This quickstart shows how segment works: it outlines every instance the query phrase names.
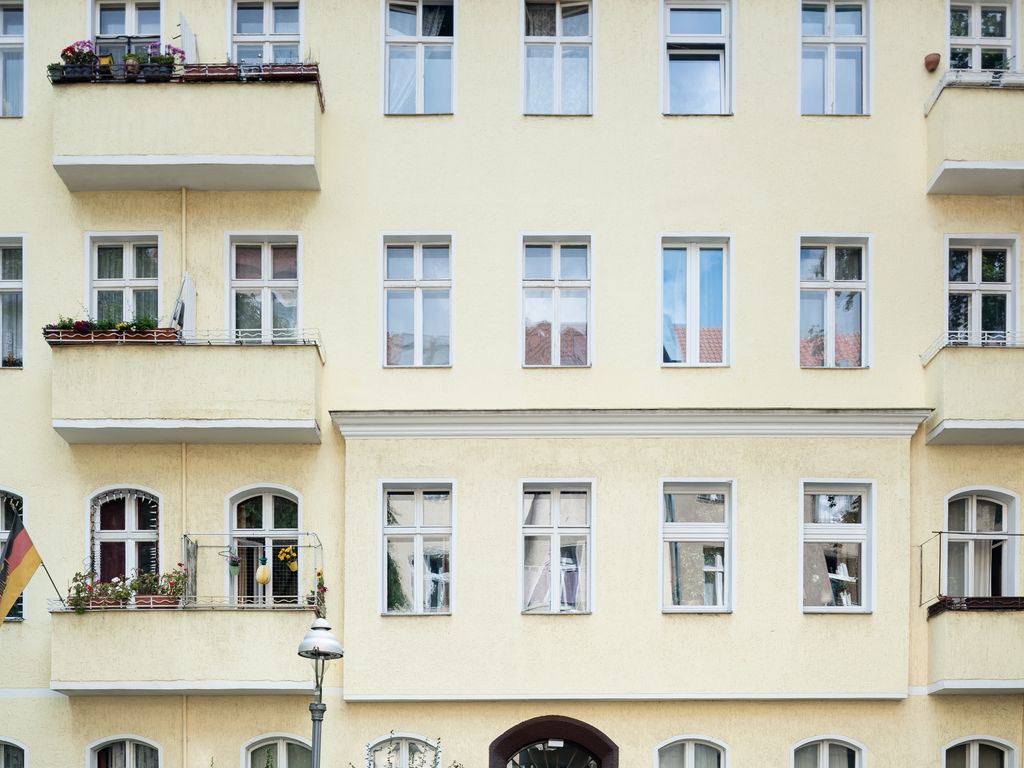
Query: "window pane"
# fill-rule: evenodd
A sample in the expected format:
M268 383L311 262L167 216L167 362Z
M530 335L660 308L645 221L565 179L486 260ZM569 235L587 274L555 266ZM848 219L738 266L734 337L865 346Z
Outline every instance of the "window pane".
M800 365L804 367L822 367L825 363L825 333L824 329L826 292L813 291L801 291L800 298Z
M551 505L551 491L525 491L524 496L524 524L530 526L547 526L552 524Z
M22 248L4 248L0 250L0 279L7 280L21 280L23 276L22 269Z
M1005 530L1003 518L1003 506L993 501L982 499L978 499L976 503L976 531L989 533L994 532L1001 532Z
M121 741L111 744L97 751L97 761L99 765L113 767L117 766L124 766L126 763L126 742Z
M236 12L236 33L241 34L262 34L264 30L263 23L263 4L249 6L239 5Z
M21 116L23 112L23 104L24 58L22 49L7 49L0 52L0 68L3 72L3 79L0 88L2 99L0 106L0 115L11 117Z
M857 543L840 543L804 542L804 605L811 607L836 606L860 606L861 545Z
M312 753L310 749L300 744L288 743L286 747L288 768L312 768Z
M415 361L414 354L414 292L410 290L390 290L386 292L387 304L387 343L386 356L388 365L413 365Z
M525 248L524 279L550 279L552 275L552 253L553 249L551 245L527 245Z
M1007 295L992 295L982 294L982 332L987 332L1001 334L1007 330Z
M948 278L950 282L964 282L969 281L969 270L971 258L971 251L968 249L950 249L949 254L949 263Z
M250 754L250 768L266 768L267 765L276 766L278 761L277 744L268 744L270 745L261 746L253 750Z
M413 610L414 554L414 546L412 537L396 537L388 536L386 540L387 552L387 611L392 612L404 612Z
M588 526L588 494L583 491L562 491L559 495L559 517L558 524L563 527Z
M588 302L589 292L585 290L561 290L559 306L560 326L560 365L566 366L588 365Z
M991 49L983 48L981 51L981 70L1004 70L1008 69L1009 63L1009 49Z
M860 367L862 363L862 292L837 292L835 296L835 331L834 366L839 367Z
M158 301L158 292L154 289L149 289L145 290L137 290L133 292L134 302L134 311L133 318L138 319L143 317L147 317L155 319L159 318Z
M545 36L552 37L556 35L555 3L525 3L526 36Z
M560 610L587 611L588 555L587 537L583 536L560 536L560 563L561 573L560 596Z
M387 506L385 524L389 526L410 527L415 525L415 494L411 491L388 491L386 502Z
M1005 8L999 8L983 7L981 10L981 23L980 25L982 37L996 37L998 38L1007 37L1006 12Z
M2 768L25 768L25 754L23 750L12 745L4 744L2 748L4 763ZM19 597L8 615L11 618L19 618L23 616L22 603L22 597Z
M424 246L422 254L422 265L423 279L427 280L440 279L447 279L450 277L449 252L449 246Z
M449 4L423 4L423 27L422 34L426 36L449 37L454 36L454 25L453 6Z
M100 561L99 576L100 581L108 582L115 578L126 576L126 543L122 541L102 541L99 550Z
M450 553L451 545L450 536L424 536L423 541L423 611L428 612L447 612L450 608Z
M262 328L262 304L261 291L256 290L252 291L235 291L235 328L242 330L258 330Z
M722 757L720 750L711 746L697 743L694 748L695 765L699 768L720 768Z
M1002 749L981 742L978 746L978 768L1005 768L1005 753Z
M563 36L587 36L590 34L589 23L589 12L590 10L588 5L567 6L562 5L562 32Z
M967 595L966 588L967 581L966 572L967 552L968 542L962 541L950 541L947 548L948 552L947 559L947 592L949 596L963 597Z
M800 253L800 268L801 274L800 279L803 281L810 281L825 280L826 276L826 263L827 249L823 246L812 246L810 247L802 247Z
M863 48L856 48L837 48L835 57L836 77L835 110L836 114L863 114Z
M862 28L862 8L858 5L837 5L835 12L835 35L842 36L860 35L863 33Z
M7 36L19 36L24 35L23 9L7 7L0 10L0 18L2 18L0 29L0 34Z
M724 493L700 493L668 490L664 495L665 511L665 522L672 523L724 523L726 518L726 498Z
M275 495L273 499L274 529L297 529L298 525L298 509L297 502L289 498Z
M723 290L724 272L724 251L719 248L700 248L700 320L699 361L703 363L715 363L724 361L724 294Z
M297 325L297 291L293 289L284 290L279 289L271 291L273 319L273 329L294 329Z
M830 743L828 746L828 768L849 768L856 765L856 752L852 749L838 744Z
M287 45L272 45L272 63L287 64L299 63L299 55L298 46L293 44Z
M124 269L123 246L119 245L108 245L97 247L97 279L120 279L124 277Z
M948 321L948 330L952 332L958 332L965 333L969 331L970 306L971 298L969 294L949 294ZM964 337L961 341L968 341Z
M424 50L424 112L432 114L446 114L452 112L451 59L452 51L450 46L427 46Z
M825 114L825 84L826 50L822 48L812 48L804 45L802 53L801 98L801 110L803 114Z
M451 526L451 493L447 491L423 491L423 526Z
M160 35L160 6L153 6L151 7L139 7L137 10L137 33L140 35Z
M141 572L155 573L159 573L159 565L157 547L157 541L140 541L135 543L136 559L136 569Z
M104 503L100 507L100 531L119 530L125 530L126 524L126 501L124 497L110 500Z
M414 249L412 245L403 245L401 246L388 246L386 252L386 259L387 279L414 279Z
M237 56L239 64L256 65L261 65L263 62L263 44L258 45L237 45Z
M297 246L289 244L287 245L272 245L272 279L297 279Z
M835 280L862 280L862 249L859 247L837 246L835 250Z
M416 29L416 9L415 5L406 5L395 3L390 3L388 13L388 35L401 35L414 36L417 34Z
M820 5L805 5L802 6L801 20L802 34L811 36L816 35L821 36L826 34L826 15L827 7Z
M262 247L258 245L235 245L235 278L240 279L260 279L262 275Z
M670 54L669 69L669 109L671 114L718 114L722 112L722 60L719 54L675 54Z
M805 505L804 522L818 524L858 524L862 522L862 497L858 494L805 494Z
M278 34L299 34L299 10L298 5L275 5L273 10L274 24L274 32Z
M123 303L124 299L122 290L115 290L111 291L97 291L97 321L102 322L111 322L115 323L123 321Z
M422 353L424 365L448 365L450 361L450 299L448 290L425 290L423 294L423 346Z
M157 247L154 245L139 245L135 247L135 273L134 277L140 279L154 279L158 278L158 260Z
M590 46L562 46L562 73L561 113L566 114L586 114L590 112L589 93Z
M389 72L388 95L389 100L388 112L394 114L411 114L415 112L416 106L416 48L412 46L393 46L388 46Z
M1004 249L982 249L982 261L981 278L982 282L990 282L1003 283L1007 282L1007 251Z
M525 84L526 94L524 111L529 114L550 114L554 112L554 47L549 45L528 45L526 49L526 61Z
M588 246L563 245L560 249L560 277L567 280L588 279Z
M950 68L955 70L972 69L972 49L966 48L951 48L950 55Z
M524 307L524 360L526 365L550 365L552 361L552 342L553 298L551 289L525 290L523 303Z
M971 9L968 7L951 7L950 14L950 35L954 37L965 37L970 35L970 21Z
M238 503L236 510L236 527L244 529L263 528L263 502L261 496L255 496Z
M550 551L551 541L549 537L536 537L526 536L524 543L524 611L550 611Z
M665 541L665 580L664 600L666 606L719 606L724 604L724 579L725 551L723 545L693 542Z
M5 291L0 293L0 329L2 333L0 340L0 366L7 367L19 367L23 358L23 341L22 314L23 306L22 293L18 291Z
M722 11L718 9L670 9L669 34L704 35L715 35L722 34Z
M687 253L686 249L664 248L663 256L663 363L678 363L686 361L687 330L686 326L687 316Z
M948 503L948 529L952 531L967 531L967 511L968 499L958 499Z
M125 6L100 5L99 14L99 33L102 35L122 35L126 33L125 22Z

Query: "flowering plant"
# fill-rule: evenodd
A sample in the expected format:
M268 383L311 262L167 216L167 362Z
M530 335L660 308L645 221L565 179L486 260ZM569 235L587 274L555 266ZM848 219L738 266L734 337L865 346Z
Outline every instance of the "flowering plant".
M95 63L96 59L95 49L91 40L79 40L69 45L62 50L61 57L65 64L76 65L91 65Z
M107 599L119 602L126 602L132 597L133 591L131 582L122 577L114 577L108 582L97 581L92 584L91 595L92 599Z
M80 333L88 333L94 329L94 323L90 320L76 320L73 324L73 331Z
M83 613L88 606L93 591L92 580L95 575L93 571L75 573L70 584L66 602L68 606L74 609L76 613Z
M297 554L293 546L287 546L279 551L277 557L279 560L285 563L290 563L297 560Z
M179 562L175 568L161 575L160 580L160 594L169 596L180 597L184 595L188 571L184 564Z
M324 582L323 571L319 568L316 572L316 585L314 589L311 589L306 598L306 603L314 608L315 613L318 618L325 618L325 594L327 590Z
M185 55L183 50L172 45L168 44L164 47L164 51L162 54L159 42L153 42L148 47L148 51L149 63L171 66L175 66L184 62Z

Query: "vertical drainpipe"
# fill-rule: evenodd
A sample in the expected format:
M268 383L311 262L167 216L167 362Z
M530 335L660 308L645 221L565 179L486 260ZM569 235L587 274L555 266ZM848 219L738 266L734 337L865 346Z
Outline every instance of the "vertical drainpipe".
M180 271L183 280L187 268L186 255L187 247L187 192L184 186L180 189ZM181 495L182 527L183 533L188 533L187 472L187 444L183 442L181 446ZM181 768L187 768L188 740L188 728L187 695L182 695L181 700Z

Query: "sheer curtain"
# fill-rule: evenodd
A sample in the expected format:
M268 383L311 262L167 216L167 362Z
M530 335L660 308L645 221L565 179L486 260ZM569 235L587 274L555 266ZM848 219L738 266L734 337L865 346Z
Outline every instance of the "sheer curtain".
M2 72L2 82L0 86L2 93L2 109L0 113L4 116L21 116L23 112L23 51L19 49L7 49L0 51L0 72Z
M0 330L2 334L0 341L0 365L7 365L6 360L17 361L22 360L22 340L23 336L22 321L22 296L21 291L0 293Z
M441 36L451 36L453 32L453 7L444 5L423 5L423 35L432 37Z
M136 744L134 748L135 752L135 768L159 768L158 752L155 748L141 744Z

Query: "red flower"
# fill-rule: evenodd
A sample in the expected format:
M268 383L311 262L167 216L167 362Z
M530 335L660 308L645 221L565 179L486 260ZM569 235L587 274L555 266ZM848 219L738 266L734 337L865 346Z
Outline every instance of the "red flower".
M91 591L93 590L93 586L91 585L87 585L86 587L87 591Z

